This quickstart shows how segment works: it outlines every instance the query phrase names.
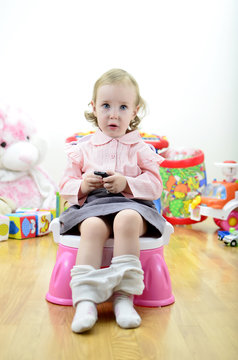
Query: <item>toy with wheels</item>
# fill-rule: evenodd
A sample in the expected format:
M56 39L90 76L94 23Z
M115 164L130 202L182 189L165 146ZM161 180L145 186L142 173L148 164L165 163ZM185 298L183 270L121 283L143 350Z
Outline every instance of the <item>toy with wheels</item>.
M238 244L238 230L235 230L235 228L230 228L230 231L218 231L218 239L224 242L226 246L230 244L231 247L236 247Z
M226 179L222 181L218 181L214 180L211 184L208 184L202 192L200 197L199 195L190 206L191 219L198 221L200 220L201 216L210 216L214 218L214 222L223 230L228 231L232 228L238 230L238 180L234 178L238 164L234 161L226 161L222 163L217 163L214 165L221 167L226 178Z

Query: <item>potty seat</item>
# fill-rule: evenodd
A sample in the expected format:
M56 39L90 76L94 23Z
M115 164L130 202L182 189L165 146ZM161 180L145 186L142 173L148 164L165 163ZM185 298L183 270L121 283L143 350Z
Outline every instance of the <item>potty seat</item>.
M144 275L144 280L145 288L142 295L134 296L134 304L147 307L156 307L170 305L175 301L172 291L170 276L167 265L164 258L163 247L169 243L170 236L174 231L173 226L166 221L164 233L160 238L144 237L140 237L140 259ZM58 244L58 248L56 260L51 277L48 291L46 295L46 300L52 303L60 305L72 305L72 294L70 286L71 274L71 270L75 264L80 239L80 235L60 235L60 227L59 218L55 218L50 225L50 229L53 234L54 241ZM102 267L106 267L110 265L113 253L113 247L114 239L110 237L105 244L103 254Z

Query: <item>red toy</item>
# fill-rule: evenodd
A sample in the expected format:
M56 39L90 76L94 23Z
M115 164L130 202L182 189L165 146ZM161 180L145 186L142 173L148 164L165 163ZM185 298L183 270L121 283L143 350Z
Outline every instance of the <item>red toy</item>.
M217 163L214 165L221 167L226 178L226 179L222 181L218 181L214 180L212 184L208 184L202 192L200 196L196 197L190 207L191 219L199 221L201 215L210 216L214 217L214 222L221 228L224 230L229 231L230 228L238 229L238 180L233 176L235 176L238 165L235 161L226 161L222 163Z

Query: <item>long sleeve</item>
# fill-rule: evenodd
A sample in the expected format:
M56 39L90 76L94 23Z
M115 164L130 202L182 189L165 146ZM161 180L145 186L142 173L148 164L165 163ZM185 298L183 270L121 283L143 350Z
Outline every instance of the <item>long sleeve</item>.
M137 157L138 165L141 170L141 174L135 177L126 176L128 184L131 190L132 195L124 193L122 194L129 198L136 198L150 200L154 200L158 199L161 195L163 189L163 185L162 180L159 173L159 165L164 159L153 151L146 145L137 153Z
M79 191L82 181L82 170L83 158L82 153L80 149L77 145L68 144L66 147L66 152L68 156L68 163L65 170L62 178L59 185L60 194L71 204L81 204L85 201L86 197L81 198L79 202L78 195Z
M128 198L136 198L148 200L154 200L159 198L163 188L161 178L159 174L159 165L164 159L153 151L147 144L142 141L138 131L134 131L125 135L120 138L110 138L99 130L85 141L81 140L78 144L66 144L66 152L68 156L68 164L59 185L60 189L60 194L71 204L77 204L82 205L88 196L79 197L79 192L84 174L97 170L102 171L111 170L123 174L126 178L132 194L124 192L122 194Z

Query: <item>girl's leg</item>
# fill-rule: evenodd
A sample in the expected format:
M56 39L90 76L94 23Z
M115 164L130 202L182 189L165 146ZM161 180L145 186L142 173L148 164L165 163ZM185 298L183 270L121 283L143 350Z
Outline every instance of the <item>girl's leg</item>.
M109 238L110 232L110 227L104 219L96 217L92 217L85 220L79 225L79 229L81 234L81 238L76 261L76 266L77 272L81 272L82 276L88 271L100 268L102 259L103 249L105 241ZM93 301L85 300L81 300L76 305L76 310L74 318L71 327L74 332L79 333L83 332L92 328L97 320L97 310L96 305ZM85 269L85 264L89 270ZM74 297L74 291L72 288L73 295Z
M139 237L146 233L147 227L146 221L142 217L139 213L134 210L128 209L121 211L115 216L113 225L114 239L114 254L113 252L114 257L127 254L134 255L138 257L140 256L140 252Z
M146 221L142 218L140 214L133 210L123 210L116 215L113 226L114 234L114 258L120 259L127 255L132 255L131 260L132 263L139 263L140 248L139 241L139 237L143 235L146 231L147 227ZM133 303L133 296L125 291L119 291L114 294L114 311L118 325L123 328L134 328L139 326L141 322L141 318L134 308ZM138 287L141 287L141 275L136 276L136 272L131 273L131 280L128 272L126 279L122 279L121 288L128 288L128 284L132 281L134 286L138 280ZM130 261L127 266L131 266Z
M103 248L106 240L110 237L111 230L110 226L106 219L97 217L90 217L83 221L79 226L79 230L81 234L80 244L77 255L76 264L79 265L92 265L95 269L99 269L101 266L103 252Z

